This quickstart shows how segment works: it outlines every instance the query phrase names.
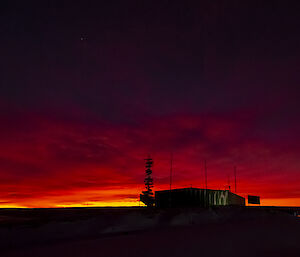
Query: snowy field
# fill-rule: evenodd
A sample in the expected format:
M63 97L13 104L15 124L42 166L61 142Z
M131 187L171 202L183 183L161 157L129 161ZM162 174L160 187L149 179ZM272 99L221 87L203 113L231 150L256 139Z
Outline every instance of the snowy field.
M42 257L111 256L126 256L130 257L141 256L145 257L152 256L251 256L268 256L272 257L279 256L300 256L300 219L292 215L276 211L244 208L230 208L195 209L185 210L180 209L168 210L151 210L132 208L102 208L35 210L0 210L0 257L21 257L32 256Z

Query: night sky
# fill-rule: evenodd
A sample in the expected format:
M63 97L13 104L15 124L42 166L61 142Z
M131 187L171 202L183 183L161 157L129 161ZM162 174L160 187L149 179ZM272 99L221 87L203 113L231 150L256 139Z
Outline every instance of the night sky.
M230 1L226 0L202 1L19 1L1 1L0 16L0 207L39 207L105 205L138 205L138 195L143 190L144 160L149 153L154 160L153 171L155 190L168 188L170 153L174 156L174 187L204 187L203 162L207 160L208 188L224 189L230 179L233 190L233 166L237 167L237 193L243 196L248 194L261 195L263 205L300 205L300 41L300 5L295 1Z

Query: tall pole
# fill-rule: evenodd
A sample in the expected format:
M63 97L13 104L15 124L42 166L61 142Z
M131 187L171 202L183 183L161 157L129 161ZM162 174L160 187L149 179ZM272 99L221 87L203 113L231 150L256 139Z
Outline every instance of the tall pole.
M170 166L170 184L169 199L169 207L172 207L171 196L172 184L173 166L172 168L173 164L173 154L171 151Z
M173 154L171 151L170 165L170 192L172 188L172 175L173 171L172 167L173 163Z
M205 178L205 187L207 190L207 170L206 159L204 160L204 164Z
M237 192L237 188L236 175L236 166L234 166L234 172L235 186L235 194Z

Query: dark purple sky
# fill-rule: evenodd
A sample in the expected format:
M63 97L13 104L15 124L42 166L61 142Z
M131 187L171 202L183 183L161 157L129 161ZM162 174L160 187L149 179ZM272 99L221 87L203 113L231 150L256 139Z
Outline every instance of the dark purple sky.
M299 36L300 18L300 4L296 1L170 1L156 1L63 1L2 1L0 12L0 85L1 89L0 102L0 179L3 204L22 206L76 205L85 202L110 202L119 200L125 202L135 198L142 186L143 176L143 157L149 152L157 162L155 176L157 188L163 188L167 181L169 152L173 151L177 165L177 186L186 186L192 182L201 187L201 172L203 160L207 158L210 165L211 186L219 187L223 186L234 165L239 167L241 194L259 194L270 200L287 199L291 203L300 205L300 137Z

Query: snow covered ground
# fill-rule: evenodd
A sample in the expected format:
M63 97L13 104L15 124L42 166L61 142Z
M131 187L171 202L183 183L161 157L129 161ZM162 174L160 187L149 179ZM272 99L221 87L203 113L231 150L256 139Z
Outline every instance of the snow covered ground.
M241 208L217 208L215 209L166 210L155 210L149 211L136 209L93 212L87 215L85 211L79 211L81 215L57 214L51 214L38 222L28 221L30 215L22 215L18 218L26 216L25 222L3 223L0 227L0 257L32 256L42 257L52 256L56 257L63 256L128 256L132 257L139 256L239 256L295 256L300 257L300 219L288 214L271 211ZM36 215L41 218L44 215Z

